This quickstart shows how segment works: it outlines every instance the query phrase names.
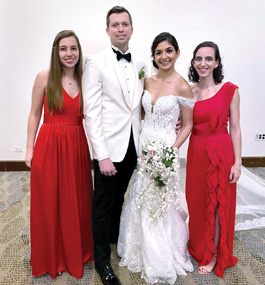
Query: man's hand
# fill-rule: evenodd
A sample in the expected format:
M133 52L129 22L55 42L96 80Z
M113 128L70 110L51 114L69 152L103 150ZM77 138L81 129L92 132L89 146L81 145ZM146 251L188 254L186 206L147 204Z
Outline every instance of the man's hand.
M102 174L106 176L111 176L116 174L117 173L116 169L114 165L110 159L111 158L107 158L107 159L100 160L99 162L99 166L101 174Z

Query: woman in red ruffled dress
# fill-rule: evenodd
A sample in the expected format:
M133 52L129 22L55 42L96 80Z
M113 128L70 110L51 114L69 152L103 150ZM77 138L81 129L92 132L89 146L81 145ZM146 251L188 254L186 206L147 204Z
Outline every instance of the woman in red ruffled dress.
M189 213L189 232L190 236L189 245L189 251L192 257L198 262L200 274L207 274L213 270L217 276L223 277L225 268L234 266L238 259L233 256L233 246L236 199L236 184L241 174L241 132L239 120L240 115L239 108L239 96L238 87L230 82L223 82L222 65L218 46L212 42L203 42L197 46L194 51L189 72L189 80L194 83L192 87L193 93L196 99L193 118L194 122L188 150L187 164L186 195ZM229 132L226 130L229 121Z
M38 276L48 273L54 278L64 270L76 278L81 278L83 274L83 267L85 263L93 261L92 209L93 192L91 175L89 150L83 126L81 81L82 75L82 54L79 40L73 31L66 30L59 33L55 38L52 50L50 70L40 72L35 79L32 95L32 103L28 123L27 146L25 161L27 166L31 167L31 214L30 218L31 236L31 263L33 276ZM44 120L35 143L36 136L42 112L44 108Z

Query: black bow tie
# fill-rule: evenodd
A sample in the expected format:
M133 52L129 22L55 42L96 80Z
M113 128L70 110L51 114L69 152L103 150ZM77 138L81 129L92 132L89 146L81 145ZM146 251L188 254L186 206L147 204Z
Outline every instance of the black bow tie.
M123 54L119 51L117 51L114 49L113 48L114 53L118 54L117 55L117 59L118 61L122 58L126 59L128 62L131 62L131 53Z

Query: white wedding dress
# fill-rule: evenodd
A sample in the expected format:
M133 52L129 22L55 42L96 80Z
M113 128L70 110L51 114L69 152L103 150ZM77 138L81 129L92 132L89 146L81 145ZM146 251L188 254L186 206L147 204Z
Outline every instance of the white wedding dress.
M167 283L174 284L178 275L186 275L186 271L193 272L193 266L191 262L187 248L188 236L188 230L184 220L187 218L185 197L179 186L178 175L176 176L176 180L178 201L169 205L167 213L161 218L155 220L150 217L150 210L143 204L139 205L138 196L142 191L148 181L148 177L136 174L122 213L120 225L120 232L117 249L119 257L121 257L120 266L127 266L130 271L137 272L141 272L142 277L149 283ZM140 138L140 145L144 145L145 141L162 141L171 147L176 139L175 125L180 113L180 104L187 108L193 108L194 104L194 100L172 95L160 97L153 107L151 103L151 95L146 89L142 99L142 104L145 111L145 117Z

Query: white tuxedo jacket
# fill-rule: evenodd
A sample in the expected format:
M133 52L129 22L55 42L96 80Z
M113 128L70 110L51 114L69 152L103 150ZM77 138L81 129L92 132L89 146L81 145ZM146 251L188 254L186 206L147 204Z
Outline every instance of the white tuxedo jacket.
M90 57L86 58L85 62L82 82L82 86L84 105L84 109L85 125L87 134L92 146L93 158L100 160L109 157L114 162L118 162L122 161L126 153L128 146L132 126L136 151L138 151L141 117L141 99L143 91L144 78L139 79L139 71L146 65L141 59L132 54L132 61L135 77L135 93L132 100L129 95L124 75L121 68L111 47L110 47Z

